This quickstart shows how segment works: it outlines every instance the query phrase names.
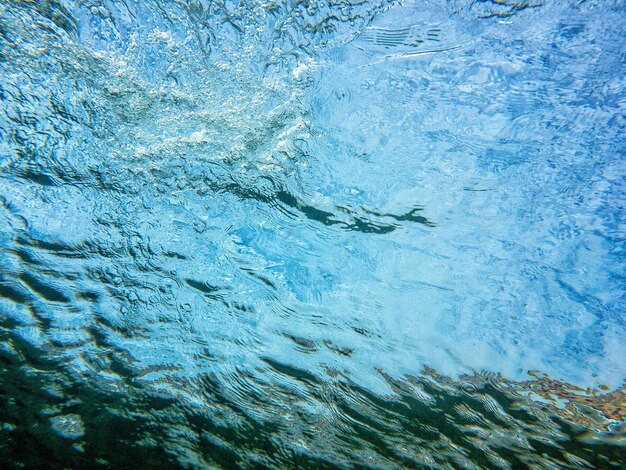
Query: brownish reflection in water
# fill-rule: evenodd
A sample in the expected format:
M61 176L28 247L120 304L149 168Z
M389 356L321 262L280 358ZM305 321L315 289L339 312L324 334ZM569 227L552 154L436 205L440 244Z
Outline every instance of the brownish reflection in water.
M554 379L537 371L528 371L531 379L522 381L509 380L499 373L476 373L472 375L463 375L456 381L439 373L433 369L425 367L421 376L429 378L437 383L446 387L459 388L466 392L482 388L488 384L515 397L526 397L539 406L556 414L566 420L586 427L595 432L605 432L626 419L626 384L612 391L606 385L600 385L598 389L592 388L582 388L564 381Z

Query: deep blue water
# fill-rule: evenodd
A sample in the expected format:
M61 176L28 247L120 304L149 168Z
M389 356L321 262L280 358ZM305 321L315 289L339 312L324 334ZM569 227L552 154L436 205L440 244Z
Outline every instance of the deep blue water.
M626 6L622 1L370 0L291 1L9 0L0 6L0 458L9 468L178 468L525 468L623 468L626 439Z

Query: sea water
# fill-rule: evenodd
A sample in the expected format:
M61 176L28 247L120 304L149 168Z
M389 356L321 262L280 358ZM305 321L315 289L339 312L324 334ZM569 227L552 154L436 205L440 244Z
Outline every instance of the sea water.
M292 1L265 2L9 0L0 6L0 388L2 402L0 455L11 467L65 466L212 468L286 467L453 468L540 466L623 466L626 360L625 273L626 131L626 7L622 1Z

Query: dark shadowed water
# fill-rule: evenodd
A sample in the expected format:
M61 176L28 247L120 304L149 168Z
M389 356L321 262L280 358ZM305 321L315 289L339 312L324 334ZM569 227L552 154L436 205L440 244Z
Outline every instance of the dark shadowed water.
M0 468L626 468L626 6L623 1L408 0L404 1L4 0L0 8Z

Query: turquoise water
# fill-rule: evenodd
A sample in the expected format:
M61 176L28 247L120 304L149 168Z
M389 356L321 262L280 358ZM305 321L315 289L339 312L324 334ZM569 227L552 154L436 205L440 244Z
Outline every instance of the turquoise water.
M422 468L619 467L625 464L626 375L625 214L626 190L626 6L623 2L391 1L268 2L8 0L0 8L0 456L8 467L319 468Z

